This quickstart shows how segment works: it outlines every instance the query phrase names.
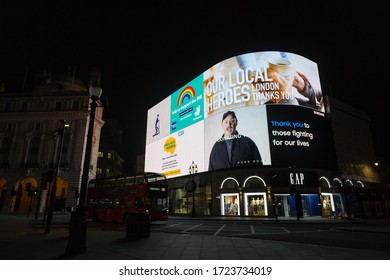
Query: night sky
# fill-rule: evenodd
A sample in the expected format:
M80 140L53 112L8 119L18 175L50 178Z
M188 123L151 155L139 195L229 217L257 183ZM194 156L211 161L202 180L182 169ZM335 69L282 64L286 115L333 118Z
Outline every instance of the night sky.
M377 156L390 160L389 144L390 119L388 105L390 98L389 44L390 10L386 1L289 1L211 1L58 1L25 1L14 0L0 2L0 82L6 82L6 91L20 91L27 68L28 80L32 80L33 73L44 68L53 73L67 73L75 71L77 76L88 83L90 70L94 67L101 68L103 94L108 97L110 104L105 110L105 116L121 120L124 128L126 147L125 158L130 161L134 155L144 154L147 110L216 63L239 54L263 51L284 51L299 54L318 64L323 92L366 112L372 121L373 138Z

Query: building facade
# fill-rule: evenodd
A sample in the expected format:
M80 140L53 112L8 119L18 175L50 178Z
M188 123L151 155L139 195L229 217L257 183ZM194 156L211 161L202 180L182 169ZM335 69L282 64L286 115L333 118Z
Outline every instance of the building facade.
M90 111L90 98L88 88L83 82L75 77L60 75L47 75L42 73L36 76L33 90L29 92L16 92L8 93L3 89L0 93L0 209L1 213L24 213L29 212L43 213L48 207L49 195L54 181L57 186L56 190L54 211L68 211L74 209L77 204L83 170ZM89 178L95 178L96 174L98 149L101 129L104 124L102 106L98 106L95 115ZM92 70L91 75L91 81L99 82L101 76L99 70Z
M334 169L323 169L299 168L292 166L285 168L243 168L205 172L169 179L170 213L178 215L191 215L195 208L195 215L232 216L245 216L271 218L285 217L296 218L316 217L346 219L357 217L367 217L374 218L390 216L390 189L382 179L375 164L376 160L370 129L370 120L366 114L350 106L335 99L328 99L330 111L329 117L331 122L337 162ZM190 181L195 181L197 187L194 194L186 188Z
M261 51L236 55L217 63L182 86L148 110L145 153L145 171L162 172L170 181L170 212L176 214L231 216L290 217L302 218L316 216L327 218L350 218L356 216L375 216L390 215L388 189L382 184L376 164L376 158L371 137L369 118L363 113L323 94L318 67L314 61L300 55L283 51Z

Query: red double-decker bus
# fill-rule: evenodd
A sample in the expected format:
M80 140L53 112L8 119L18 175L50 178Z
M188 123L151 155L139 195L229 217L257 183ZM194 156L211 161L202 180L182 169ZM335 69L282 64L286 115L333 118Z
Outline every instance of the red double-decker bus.
M166 176L158 173L146 172L129 176L122 176L99 178L91 180L89 184L87 195L87 218L96 221L126 221L129 214L138 213L149 213L151 220L168 220L168 188Z

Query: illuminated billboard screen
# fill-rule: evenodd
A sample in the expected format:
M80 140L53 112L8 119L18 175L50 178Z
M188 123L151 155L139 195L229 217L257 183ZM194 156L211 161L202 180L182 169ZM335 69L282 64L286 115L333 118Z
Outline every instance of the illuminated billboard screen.
M317 64L307 58L291 53L270 51L245 54L230 58L215 65L148 110L145 161L145 170L164 173L168 177L175 177L189 174L189 167L194 161L198 168L198 172L235 168L262 166L285 167L294 166L299 167L333 169L334 165L332 137L328 121L325 117L325 112Z

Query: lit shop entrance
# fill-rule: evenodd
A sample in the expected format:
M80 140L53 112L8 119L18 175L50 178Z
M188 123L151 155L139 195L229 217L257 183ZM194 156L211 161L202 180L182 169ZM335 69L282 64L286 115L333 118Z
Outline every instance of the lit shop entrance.
M345 218L347 214L346 208L344 205L343 196L339 193L322 193L322 213L323 217L328 218Z
M279 217L296 217L297 213L297 207L295 199L295 196L288 194L274 194L274 201L276 210ZM302 216L305 217L322 216L320 198L318 194L301 194L300 197L302 208Z
M223 180L219 188L220 193L219 196L219 202L220 214L223 216L254 216L263 217L268 216L268 209L270 198L267 194L266 182L259 176L255 175L251 175L243 180L242 185L235 177L228 177Z

